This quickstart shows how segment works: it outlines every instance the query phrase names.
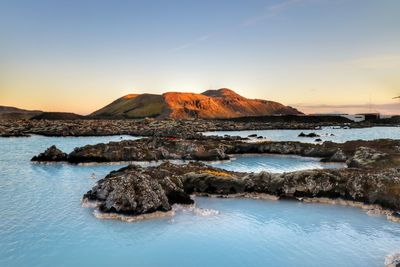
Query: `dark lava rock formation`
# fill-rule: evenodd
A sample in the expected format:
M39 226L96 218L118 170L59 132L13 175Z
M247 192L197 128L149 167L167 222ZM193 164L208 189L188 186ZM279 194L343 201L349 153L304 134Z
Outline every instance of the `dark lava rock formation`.
M167 211L171 209L171 205L176 203L183 204L191 204L194 202L190 197L183 189L183 185L179 176L189 171L198 171L207 169L206 165L198 164L190 164L181 166L172 164L167 162L157 167L144 168L134 165L129 166L112 172L103 179L99 180L93 188L84 195L84 200L95 201L99 203L99 209L104 212L114 212L123 214L134 215L144 214L157 211Z
M313 132L308 134L306 134L303 132L302 132L297 136L300 137L307 137L312 138L319 137L321 136Z
M69 155L63 152L54 145L47 149L42 153L41 153L37 156L35 156L30 160L35 161L47 161L52 162L63 161L67 161L68 156Z
M163 138L144 138L136 140L128 140L117 142L110 142L106 144L87 145L83 147L75 148L68 156L54 157L50 155L49 160L46 157L46 152L32 159L33 161L66 161L72 163L95 162L145 161L175 159L184 160L203 160L208 161L229 159L229 154L248 154L252 153L259 154L288 154L312 157L319 157L326 162L346 162L350 167L363 168L371 168L392 167L396 166L399 161L400 153L400 141L386 139L370 141L349 141L345 143L341 143L325 142L321 144L315 144L296 142L262 142L254 143L246 142L240 139L229 137L205 137L203 136L199 139Z
M193 160L219 160L230 159L225 153L223 147L215 142L210 142L210 140L190 140L180 139L158 138L144 138L137 140L129 140L118 142L111 142L107 144L88 145L80 148L75 148L68 156L68 161L72 163L89 162L107 162L130 161L146 161L172 159Z
M201 163L191 163L184 165L177 165L169 163L165 163L156 167L142 168L134 165L112 172L93 187L89 192L84 195L84 200L98 201L100 211L135 215L149 213L155 211L167 211L171 209L171 205L177 203L193 203L188 194L210 194L223 196L232 194L257 193L264 193L284 198L313 198L320 197L337 198L362 202L368 204L377 204L394 212L400 211L400 168L394 168L366 171L362 169L320 170L310 170L279 174L263 172L257 174L237 173L209 167Z

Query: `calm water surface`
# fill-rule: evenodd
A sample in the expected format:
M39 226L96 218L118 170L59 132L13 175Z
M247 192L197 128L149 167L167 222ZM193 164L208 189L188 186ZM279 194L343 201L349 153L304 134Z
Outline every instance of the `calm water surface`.
M220 211L216 216L201 216L189 211L182 211L172 218L164 218L134 223L95 219L91 209L82 208L80 201L82 196L96 181L91 177L94 172L97 179L122 166L105 165L79 166L63 164L30 164L29 158L53 144L68 152L76 146L119 139L119 137L69 137L63 138L34 136L30 138L0 138L0 249L0 266L301 266L383 266L385 255L400 250L400 224L389 222L383 217L368 216L362 210L354 208L301 203L289 201L267 201L243 199L218 199L196 198L197 206Z
M206 132L205 135L217 135L221 136L226 135L246 137L251 134L257 134L266 138L266 140L279 141L286 141L315 142L315 138L297 137L302 132L307 134L313 132L319 134L322 141L331 141L340 143L352 140L356 140L360 139L364 140L385 139L383 138L396 139L400 139L400 127L376 127L353 129L348 129L328 127L316 130L262 130L240 131L228 131Z

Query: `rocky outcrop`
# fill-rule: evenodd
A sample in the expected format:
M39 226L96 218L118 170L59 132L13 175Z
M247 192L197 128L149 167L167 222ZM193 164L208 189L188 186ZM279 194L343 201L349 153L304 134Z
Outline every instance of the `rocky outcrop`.
M388 154L384 153L382 153L374 149L366 147L360 147L355 151L354 155L345 163L350 167L361 168L374 167L378 165L383 166L381 165L386 165L390 163L390 159Z
M176 204L191 204L194 202L184 190L184 186L180 177L184 174L190 172L205 172L210 168L205 165L198 163L192 163L185 165L176 165L168 162L156 167L143 168L135 165L130 165L117 171L113 171L103 179L99 180L95 186L83 196L83 201L95 201L99 209L104 212L111 212L123 214L134 215L144 214L159 211L167 211L171 210L171 205Z
M76 148L69 154L67 160L71 163L94 162L144 161L173 159L192 160L202 160L206 161L217 160L224 160L229 159L229 154L265 153L284 154L292 154L313 157L332 157L337 149L335 146L316 145L297 142L270 142L252 143L244 142L235 138L207 137L203 137L200 139L160 138L144 138L136 140L126 140L118 142L110 142L106 144L102 143L94 145L88 145Z
M167 211L171 208L164 190L158 181L149 176L148 174L132 169L132 171L124 172L120 176L115 173L98 182L96 186L83 197L89 200L95 200L102 203L99 206L101 211L135 215L148 213L158 211Z
M165 163L155 167L143 168L136 166L131 166L112 172L105 178L101 180L84 196L85 200L98 201L100 210L107 212L113 212L125 214L141 214L156 211L169 211L173 203L192 203L189 194L232 195L247 193L255 194L259 193L271 195L281 198L303 199L318 198L340 199L376 205L396 212L400 210L400 168L392 168L381 170L348 169L336 170L312 170L278 174L263 172L255 174L238 173L210 167L201 163L191 163L183 165L177 165L169 163ZM397 216L394 212L393 216Z
M263 172L258 174L250 174L245 177L246 185L246 191L253 192L260 192L288 198L315 197L339 198L363 202L370 204L378 204L383 207L399 211L400 209L400 192L398 189L400 185L400 169L393 168L385 170L367 172L364 170L311 170L280 174L272 174Z
M376 167L380 168L394 167L398 161L400 156L400 150L395 148L400 146L400 141L390 140L360 141L351 141L344 143L325 142L321 144L316 144L296 142L263 142L253 143L244 141L240 138L228 137L203 137L196 139L168 138L161 137L145 138L135 140L126 140L118 142L103 143L76 148L68 155L66 159L62 158L59 160L66 160L71 163L94 162L148 161L157 160L177 159L184 160L199 160L208 161L229 159L229 154L247 154L251 153L262 154L287 154L311 157L318 157L327 162L347 162L351 167L360 168ZM40 161L47 158L36 157L35 160Z
M112 142L105 144L88 145L80 148L75 148L68 156L68 161L72 163L89 162L107 162L130 161L147 161L173 159L190 160L220 160L229 159L229 156L224 153L224 139L191 140L170 138L144 138L137 140L127 140L119 142Z
M67 161L68 156L67 154L63 152L54 145L47 149L42 153L41 153L37 156L35 156L30 160L35 161L45 161L54 162L63 161Z
M303 132L302 132L297 136L300 137L305 137L312 138L319 137L321 136L313 132L311 133L306 134Z

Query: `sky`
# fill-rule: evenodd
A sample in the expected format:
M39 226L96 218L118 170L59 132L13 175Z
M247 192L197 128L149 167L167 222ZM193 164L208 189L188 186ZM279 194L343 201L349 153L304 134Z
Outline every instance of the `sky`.
M86 115L128 93L162 93L168 91L197 92L218 88L229 88L246 97L272 100L294 106L307 113L324 112L358 112L377 111L388 114L400 114L400 99L392 99L400 94L400 0L180 0L105 1L101 0L0 0L0 105L16 106L21 108L54 111L68 111Z

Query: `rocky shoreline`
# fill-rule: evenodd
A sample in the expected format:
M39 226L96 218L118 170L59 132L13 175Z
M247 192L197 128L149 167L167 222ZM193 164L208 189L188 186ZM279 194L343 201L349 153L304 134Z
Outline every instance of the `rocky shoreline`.
M202 137L195 139L152 137L135 140L128 140L90 145L76 148L69 154L63 152L54 146L50 147L45 151L31 159L36 162L54 162L63 161L76 164L81 163L129 162L142 161L175 160L213 161L230 159L230 155L245 154L272 154L293 155L322 158L321 161L328 162L344 162L350 167L396 167L400 157L400 141L385 139L370 141L350 141L342 143L325 142L321 144L316 144L296 142L273 142L267 141L254 143L250 143L240 138L230 137Z
M96 185L83 196L83 202L96 202L100 212L133 216L171 211L174 204L193 204L192 194L205 196L232 197L255 197L267 199L292 199L307 202L348 205L365 209L372 214L383 214L393 221L399 221L400 201L400 168L393 168L378 170L372 169L368 171L363 169L319 170L301 171L279 174L265 172L257 173L237 173L211 167L201 163L191 163L183 165L177 165L167 162L155 167L144 168L133 165L112 172L103 179L99 180Z
M352 122L316 121L305 122L308 120L302 121L271 121L243 120L239 121L221 120L204 120L200 119L192 120L160 120L145 118L147 119L115 120L103 120L87 119L65 120L0 120L0 137L25 137L33 134L47 136L98 136L121 135L144 136L186 137L184 138L198 137L198 132L217 131L263 130L270 129L288 129L309 130L316 129L327 126L358 128L377 126L397 126L398 124L380 122L372 122L368 121L355 123Z

